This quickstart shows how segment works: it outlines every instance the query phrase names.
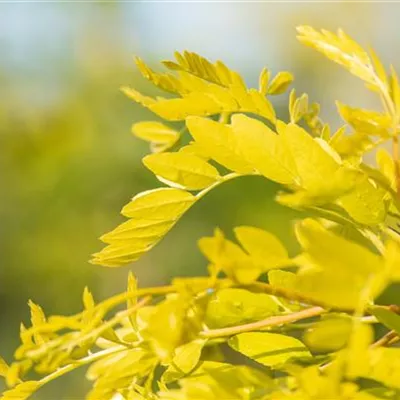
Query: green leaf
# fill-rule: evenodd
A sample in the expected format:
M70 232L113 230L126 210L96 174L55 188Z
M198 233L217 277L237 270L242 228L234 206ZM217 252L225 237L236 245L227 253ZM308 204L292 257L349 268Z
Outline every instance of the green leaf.
M292 337L280 334L257 332L240 334L230 339L228 343L233 349L262 364L271 367L278 367L282 366L286 363L297 358L308 358L312 356L303 343Z
M220 164L233 171L244 174L253 172L253 167L237 152L237 138L231 127L205 118L192 117L187 119L186 123L191 135L204 151L213 159Z
M304 336L304 341L309 347L318 351L336 351L346 346L352 329L352 321L348 318L329 318L316 323L308 330L306 332Z
M276 95L284 93L292 82L293 82L294 78L292 74L286 71L281 71L283 72L280 72L274 77L269 85L267 90L267 94L272 95Z
M284 142L273 131L260 121L248 117L242 114L237 114L232 117L232 128L235 134L238 149L246 161L262 174L268 178L274 181L285 184L294 184L297 180L297 170L291 155Z
M369 308L372 313L380 322L391 330L393 330L397 333L400 334L400 316L393 312L389 310L382 307L377 306L373 306Z
M279 308L277 304L270 295L259 293L253 293L243 289L234 288L220 290L213 296L208 304L206 314L206 324L211 328L219 328L226 327L263 319L269 316L278 314Z
M186 374L191 372L195 368L199 361L201 354L203 348L206 342L205 340L197 339L176 348L174 356L172 362L177 368Z
M264 230L258 228L247 226L242 226L234 228L235 235L242 246L250 255L256 263L262 266L263 270L267 270L284 266L290 265L290 260L286 249L278 239L272 234Z

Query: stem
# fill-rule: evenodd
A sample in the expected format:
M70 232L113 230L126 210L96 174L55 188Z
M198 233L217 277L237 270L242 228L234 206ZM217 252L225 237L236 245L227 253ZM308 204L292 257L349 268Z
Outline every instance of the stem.
M313 307L297 312L287 315L275 316L259 321L247 324L237 326L218 329L210 330L206 330L199 333L199 336L203 338L214 338L230 336L245 332L249 332L254 331L261 330L268 327L272 327L294 322L303 319L315 317L327 311L320 307Z
M75 362L64 367L60 368L54 372L48 375L39 381L40 385L41 386L79 367L93 362L98 360L108 355L117 353L128 349L125 347L121 346L119 347L114 347L103 350L89 355Z
M353 313L355 309L339 308L333 307L317 300L308 297L300 293L283 288L270 285L271 284L260 282L255 282L247 286L250 288L258 289L265 293L275 296L284 298L290 301L293 301L304 304L312 305L323 308L327 310L338 311L348 313Z
M84 335L78 335L75 340L68 341L60 346L59 351L71 349L79 345L84 342L97 339L103 333L134 313L139 309L152 300L150 296L144 298L140 301L133 307L127 310L119 312L112 318L106 322L95 329ZM37 349L31 350L26 352L25 356L28 358L35 358L52 349L56 348L60 343L59 337L51 341L45 342L42 346Z
M371 343L370 349L378 348L379 347L383 347L389 344L393 344L392 343L396 338L399 339L398 335L394 330L390 331L382 337L372 344Z

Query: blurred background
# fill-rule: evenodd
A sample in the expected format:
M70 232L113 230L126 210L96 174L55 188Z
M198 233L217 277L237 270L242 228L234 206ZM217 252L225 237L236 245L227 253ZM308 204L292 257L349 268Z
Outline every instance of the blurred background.
M375 107L376 101L357 80L340 68L297 42L295 28L298 24L310 24L318 28L334 29L341 27L363 44L372 44L387 66L390 61L400 71L400 37L397 26L400 15L400 4L368 3L298 3L294 2L236 3L155 3L137 2L83 3L11 2L0 3L0 334L0 353L9 360L18 342L19 322L29 320L27 301L31 299L42 305L47 313L73 313L80 310L83 287L88 285L97 300L124 290L128 271L132 269L143 286L162 284L173 276L206 273L206 263L197 249L196 240L219 226L230 235L232 226L248 224L266 228L281 237L293 252L296 245L290 228L296 213L276 205L273 200L277 187L257 177L231 182L220 187L195 206L159 245L134 265L119 269L109 269L88 264L89 255L103 247L97 238L124 220L118 213L136 192L156 187L160 184L141 164L141 157L148 152L147 145L130 135L130 126L136 121L156 118L123 96L119 89L123 85L131 85L143 92L152 90L135 69L132 56L139 55L154 68L160 60L171 58L175 50L190 50L214 60L221 59L231 68L241 72L249 85L257 85L258 75L264 65L273 71L288 70L294 73L297 92L307 91L313 101L321 102L323 119L336 127L340 126L333 100L341 100L356 106ZM41 391L35 399L83 399L85 384L78 373ZM287 95L274 98L278 113L286 115Z

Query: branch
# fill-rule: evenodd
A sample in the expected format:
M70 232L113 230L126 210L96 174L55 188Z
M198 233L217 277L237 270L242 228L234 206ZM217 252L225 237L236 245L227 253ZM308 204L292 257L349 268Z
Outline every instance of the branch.
M326 310L320 307L313 307L301 311L286 315L275 316L259 321L247 324L236 326L218 329L200 331L199 336L205 338L214 338L230 336L245 332L255 331L270 327L282 325L289 323L295 322L299 320L314 317L326 312Z
M395 331L392 330L390 331L382 337L372 344L371 344L370 348L372 349L380 347L384 347L388 345L390 345L397 342L400 339L398 335Z

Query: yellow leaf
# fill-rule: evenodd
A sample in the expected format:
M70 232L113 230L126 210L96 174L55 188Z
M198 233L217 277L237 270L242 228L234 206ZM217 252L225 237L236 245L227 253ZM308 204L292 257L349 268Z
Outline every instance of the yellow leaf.
M280 137L276 134L262 122L248 117L242 114L237 114L232 117L232 127L236 137L237 147L245 160L263 175L272 180L284 184L294 184L298 178L295 164L290 152Z
M86 310L90 310L94 308L95 304L94 299L92 294L89 290L87 286L84 288L83 297L83 303Z
M7 374L8 369L9 367L2 357L0 357L0 375L1 377L5 377Z
M19 384L13 388L9 390L4 391L0 400L26 400L35 392L40 388L41 384L39 381L26 381Z
M137 290L138 286L137 280L136 278L130 270L128 277L128 279L127 292L133 295ZM128 299L127 300L127 309L132 309L137 303L137 297L132 297ZM133 329L136 330L137 328L136 315L131 314L129 317L130 322Z
M308 95L304 93L298 98L295 97L295 90L293 89L290 95L289 107L290 121L293 123L297 123L300 119L304 117L308 111Z
M190 133L195 140L201 147L204 151L208 153L210 157L220 164L233 171L244 174L253 172L253 168L248 163L239 153L237 147L237 139L231 127L205 118L193 117L189 117L186 122Z
M150 97L146 96L143 95L134 89L129 87L122 87L121 89L124 94L136 102L146 107L148 107L151 105L156 103L156 100Z
M102 240L110 244L100 252L93 255L92 263L113 267L122 265L136 260L143 254L157 244L165 234L176 222L183 213L195 202L196 198L188 192L179 189L167 188L162 188L151 190L141 193L134 197L130 203L123 208L122 214L133 219L124 223L111 232L103 236Z
M172 362L177 368L186 374L191 372L195 368L199 361L201 353L206 341L201 339L198 339L185 344L175 349L174 357Z
M31 315L31 319L32 327L37 327L46 323L46 318L42 308L38 305L33 302L34 301L29 300L28 304L30 308ZM41 344L45 342L45 335L42 335L38 333L35 333L34 336L35 341L37 344Z
M132 130L133 134L139 138L151 143L153 149L160 151L166 150L174 145L178 141L180 137L180 133L162 123L158 122L149 121L147 122L141 122L137 123L132 126Z
M393 66L391 66L390 71L391 69L390 90L391 96L395 106L398 119L400 116L400 90L399 79L397 74Z
M359 223L372 226L383 222L387 213L388 205L387 192L380 187L378 187L369 180L366 175L363 179L356 183L352 191L339 198L336 203L344 208L353 219Z
M208 116L219 113L223 110L218 102L211 96L205 93L201 93L193 92L181 98L162 100L149 105L149 109L164 119L174 121L184 120L187 116Z
M262 271L261 268L255 265L251 257L247 254L236 244L226 239L221 231L217 229L213 237L204 237L199 240L199 247L202 252L212 264L216 266L218 270L225 272L225 274L235 280L242 283L248 283L253 281L258 278Z
M387 114L385 114L373 111L354 108L343 104L337 101L337 107L342 118L353 127L356 131L367 134L388 137L388 132L391 127L392 121L391 117Z
M338 163L337 156L332 148L325 142L319 142L311 137L307 132L295 124L291 123L286 126L280 133L284 140L293 157L300 180L300 185L304 189L312 196L324 198L334 197L347 192L353 187L359 178L359 174L356 170L351 170Z
M273 123L275 123L276 119L275 111L270 101L258 91L254 89L249 89L248 94L255 107L256 108L250 108L248 109L244 108L237 111L249 112L257 114L262 116L267 119Z
M263 69L260 74L259 79L259 92L263 95L265 96L267 94L268 84L270 76L270 72L267 68L263 68Z
M376 161L378 165L379 169L386 178L390 187L396 191L396 178L395 165L393 160L390 154L384 149L379 149L376 153Z
M293 82L294 78L292 74L286 71L282 71L277 74L272 80L268 87L267 94L274 95L276 95L284 93L287 89L289 85Z
M243 247L250 255L257 265L262 266L264 271L288 265L290 265L289 257L285 247L282 244L274 235L264 230L258 228L247 226L241 226L234 229L235 234L240 243Z
M171 188L158 188L140 193L133 198L131 202L126 205L122 210L122 214L127 217L133 218L162 221L174 221L188 209L195 202L195 197L191 194L183 190Z
M143 77L147 79L162 90L173 93L180 93L182 90L182 86L178 79L174 76L170 74L162 73L162 74L154 72L149 66L145 64L143 60L138 57L135 57L135 61L137 66Z
M208 158L210 158L205 149L203 149L201 145L198 143L193 141L188 144L189 145L184 146L179 149L179 152L182 153L193 155L200 157L207 161L210 159Z
M346 239L331 232L315 221L311 220L304 220L296 226L296 235L304 250L304 254L296 259L297 264L302 267L296 276L296 290L318 300L330 305L350 309L358 306L366 287L370 287L369 296L373 298L380 294L386 283L379 279L371 281L373 277L380 277L383 272L383 259L359 244Z
M309 329L304 333L304 340L307 345L313 349L319 351L336 351L346 346L351 333L352 323L350 318L338 318L330 318L317 322Z
M176 186L190 190L199 190L211 185L220 179L220 176L216 168L209 164L201 158L194 155L180 153L167 153L148 155L143 160L144 165L157 176L162 178L164 182L166 181L171 182Z
M333 61L343 66L351 73L370 84L375 86L375 80L374 71L372 67L370 59L366 51L352 39L341 30L339 29L336 35L328 31L324 30L318 31L309 26L301 26L297 28L299 33L298 38L301 42L319 51Z

